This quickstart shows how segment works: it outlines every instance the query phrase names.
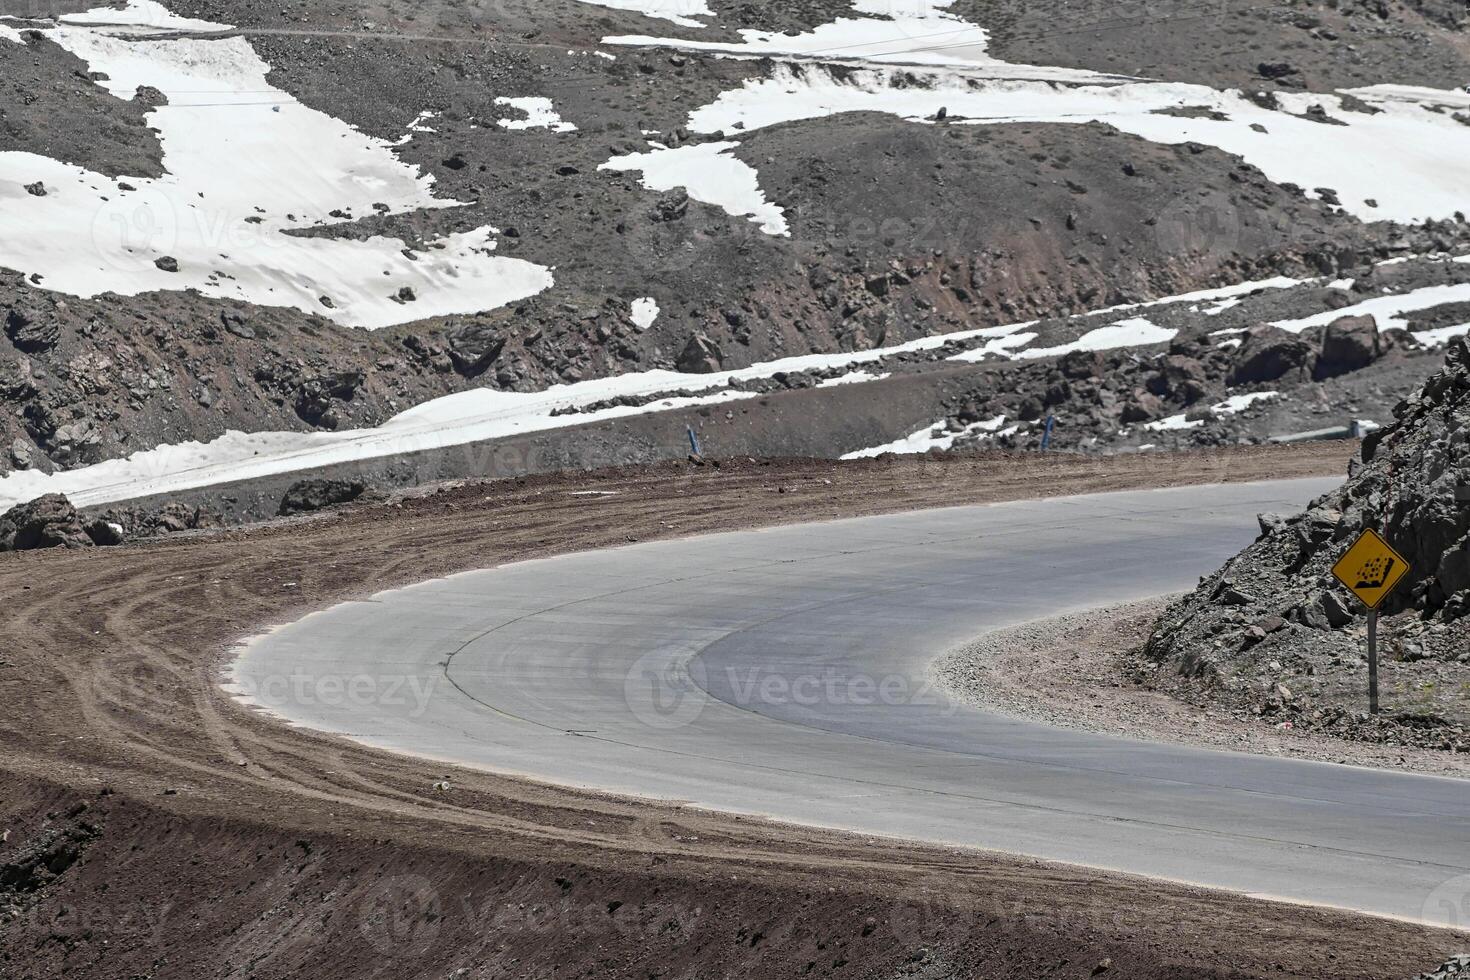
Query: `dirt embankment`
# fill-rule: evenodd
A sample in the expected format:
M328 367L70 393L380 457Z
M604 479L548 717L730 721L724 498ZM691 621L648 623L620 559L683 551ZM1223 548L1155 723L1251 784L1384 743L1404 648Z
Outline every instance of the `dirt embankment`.
M1464 939L1417 927L999 856L902 845L574 792L382 754L340 740L275 725L233 705L214 684L226 645L240 635L339 600L473 566L654 537L945 504L1167 484L1341 472L1346 446L1110 458L986 456L841 464L795 461L646 469L479 484L252 529L181 536L155 546L5 556L0 562L0 704L0 818L7 833L0 845L0 974L25 977L372 976L547 976L1160 977L1398 977L1441 963ZM616 492L608 497L572 496L589 488Z

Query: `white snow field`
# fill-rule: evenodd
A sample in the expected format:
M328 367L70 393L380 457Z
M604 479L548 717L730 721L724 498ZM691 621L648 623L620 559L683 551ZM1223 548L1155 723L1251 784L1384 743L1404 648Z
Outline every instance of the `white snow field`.
M496 256L495 228L482 227L444 237L409 259L402 240L379 237L359 241L298 237L284 232L337 223L343 214L355 217L458 205L432 195L432 178L397 159L388 144L298 102L266 81L269 67L243 37L193 37L189 33L228 26L173 17L156 3L136 0L124 10L102 9L68 17L45 35L107 77L98 83L120 99L132 99L140 86L157 87L169 101L148 113L163 148L164 176L112 178L32 153L0 151L0 265L20 270L42 287L88 298L107 291L123 294L194 288L206 295L320 313L345 324L373 328L439 315L485 311L540 292L554 284L550 270L526 261ZM164 257L175 259L178 271L166 271L155 263ZM44 197L26 192L37 181L45 186ZM129 36L146 27L148 38Z
M578 0L582 3L614 9L642 13L648 16L671 21L682 26L699 28L707 26L695 17L714 17L714 12L709 9L704 0Z
M942 421L914 432L895 441L845 454L840 459L849 460L876 457L885 454L908 455L925 453L931 450L948 450L959 438L982 434L996 433L1005 422L1005 415L1000 415L990 419L974 423L958 431L947 431Z
M868 69L842 79L823 66L780 65L769 78L750 80L690 113L687 128L696 133L752 131L775 125L851 112L883 112L914 122L932 122L942 107L950 124L1052 123L1065 124L1100 122L1156 143L1199 142L1241 157L1277 183L1295 183L1320 198L1319 188L1332 189L1347 212L1365 221L1442 219L1470 209L1470 129L1430 102L1396 100L1366 88L1357 96L1381 111L1373 114L1347 109L1339 95L1277 93L1280 109L1265 109L1236 92L1189 84L1135 81L1077 84L1021 79L977 78L955 71ZM1319 122L1305 114L1316 106L1341 125ZM1212 115L1188 117L1171 113L1183 109L1204 110Z
M522 119L504 118L497 120L497 125L509 130L545 129L559 133L573 132L577 130L576 124L565 121L555 109L551 100L543 97L497 97L494 104L520 110L524 115Z
M1216 416L1226 416L1236 414L1258 402L1275 398L1279 394L1274 391L1263 391L1230 396L1223 400L1202 410ZM1190 419L1182 413L1144 424L1143 428L1150 431L1186 430L1196 428L1204 424L1204 418Z
M1101 122L1150 141L1168 144L1199 142L1242 157L1276 182L1297 184L1314 198L1331 189L1346 211L1364 220L1420 221L1470 210L1470 131L1449 112L1470 107L1470 93L1388 84L1355 89L1338 94L1277 93L1274 109L1258 105L1234 90L1218 90L1202 85L1160 82L1050 66L1010 64L989 56L986 31L948 11L950 0L853 0L854 14L797 35L742 29L740 43L638 36L606 37L606 44L713 52L740 58L770 57L779 61L769 78L750 80L690 114L687 129L698 134L748 132L784 123L852 112L883 112L914 122L933 122L941 109L952 124ZM868 68L838 77L823 62ZM1344 95L1369 104L1376 112L1359 111Z
M1159 327L1143 317L1127 319L1089 331L1070 343L1045 348L1027 349L1015 354L1019 358L1027 359L1062 355L1076 351L1100 351L1123 347L1147 345L1168 342L1179 333L1175 329Z
M982 341L980 353L968 352L968 360L1019 356L1036 335L1027 331L1032 321L926 336L893 346L850 352L800 355L702 376L657 370L555 386L540 392L524 393L477 389L435 399L400 414L377 428L322 432L229 432L214 441L166 445L132 455L49 475L21 469L0 478L0 510L48 492L63 492L81 507L265 476L456 446L627 416L760 397L760 393L731 389L732 383L771 377L777 373L859 368L901 354L939 349L949 344ZM1156 342L1165 330L1143 328L1133 318L1088 332L1088 349ZM1280 277L1102 310L1117 313L1183 302L1199 302L1283 286ZM653 397L676 389L699 394L659 399L640 406L619 406L574 414L553 414L556 410L589 405L620 396ZM919 445L919 432L906 438Z
M733 142L712 142L675 148L659 147L646 152L616 156L600 166L601 170L641 172L641 184L649 189L661 192L683 187L691 199L719 207L733 217L750 217L767 235L786 236L789 232L784 214L779 206L767 201L759 185L757 171L728 152L740 144Z
M1398 329L1407 330L1409 325L1402 315L1446 304L1470 302L1470 282L1423 287L1402 293L1374 297L1353 305L1298 319L1275 321L1274 325L1290 332L1298 333L1304 330L1325 325L1343 317L1373 316L1379 331ZM1470 324L1459 325L1411 333L1421 343L1436 346L1444 344L1455 337L1470 332Z

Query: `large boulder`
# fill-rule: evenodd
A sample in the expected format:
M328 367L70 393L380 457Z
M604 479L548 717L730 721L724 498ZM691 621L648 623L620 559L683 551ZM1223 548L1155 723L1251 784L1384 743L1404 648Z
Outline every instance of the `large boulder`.
M1313 345L1298 335L1267 325L1260 325L1248 331L1236 353L1229 379L1231 385L1264 383L1275 381L1289 375L1303 376L1307 374L1315 356Z
M315 426L328 429L336 429L340 421L335 409L336 402L351 400L364 381L364 373L355 369L316 376L303 381L297 389L294 407L297 414L301 419Z
M445 334L450 356L456 370L465 377L474 377L484 372L495 363L505 346L506 340L498 328L491 324L483 322L475 322L452 328Z
M7 336L16 348L26 353L39 353L50 349L58 343L60 336L60 326L54 310L43 308L37 300L30 299L18 302L10 308L6 316L4 329Z
M76 509L64 495L55 493L42 496L13 507L0 517L0 551L15 551L58 547L75 548L91 547L94 542L84 529Z
M1171 353L1164 357L1157 372L1147 379L1148 390L1157 396L1171 397L1188 405L1197 401L1208 392L1208 373L1203 365L1195 358L1180 353Z
M1383 346L1373 316L1343 317L1328 325L1323 332L1320 352L1313 372L1316 379L1321 380L1365 368L1383 355Z
M1135 389L1123 405L1120 416L1120 421L1126 424L1132 424L1150 421L1161 417L1164 413L1164 404L1159 397L1141 389Z
M365 482L358 480L343 480L316 478L296 482L289 487L280 504L278 512L282 516L298 513L316 511L333 505L351 501L362 495L366 489Z
M1073 350L1062 356L1058 362L1058 367L1065 378L1075 380L1105 377L1107 373L1107 361L1102 353L1090 350Z
M684 373L705 374L719 372L722 368L722 352L715 343L703 334L696 333L691 335L676 363L677 370Z

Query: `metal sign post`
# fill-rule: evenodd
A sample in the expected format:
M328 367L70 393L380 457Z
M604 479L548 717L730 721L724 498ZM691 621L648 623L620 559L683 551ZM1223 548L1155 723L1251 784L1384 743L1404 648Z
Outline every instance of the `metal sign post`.
M1369 686L1369 713L1375 715L1379 713L1378 665L1377 654L1377 635L1378 613L1377 609L1369 609L1367 616L1367 631Z
M1378 613L1381 603L1409 571L1409 563L1372 529L1365 529L1333 566L1332 573L1367 609L1367 629L1369 688L1369 709L1371 714L1379 714L1377 638Z

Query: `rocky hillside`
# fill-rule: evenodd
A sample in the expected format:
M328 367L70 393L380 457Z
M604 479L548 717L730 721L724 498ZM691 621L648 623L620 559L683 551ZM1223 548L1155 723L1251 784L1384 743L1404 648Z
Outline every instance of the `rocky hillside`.
M1470 349L1461 338L1451 343L1443 368L1396 408L1394 423L1368 436L1344 486L1316 500L1302 515L1262 515L1259 539L1167 611L1146 647L1141 675L1151 683L1185 692L1209 689L1278 724L1333 728L1470 752L1465 725L1470 677ZM1384 706L1389 718L1380 723L1365 716L1364 615L1355 600L1330 574L1330 566L1365 527L1379 531L1411 564L1410 576L1383 602Z
M468 390L521 393L658 369L699 374L816 353L859 352L987 326L1053 321L1193 290L1276 276L1366 279L1373 262L1465 250L1470 106L1466 20L1452 3L1146 3L828 0L775 6L716 0L502 0L488 7L430 1L401 9L355 0L271 8L249 0L99 1L43 0L8 9L0 32L0 436L0 472L73 470L149 449L243 432L331 433L377 426L414 405ZM1090 379L1136 416L1193 406L1131 374ZM1108 404L1073 427L1081 442L1114 421ZM932 419L964 414L1008 385L959 404L935 404Z

